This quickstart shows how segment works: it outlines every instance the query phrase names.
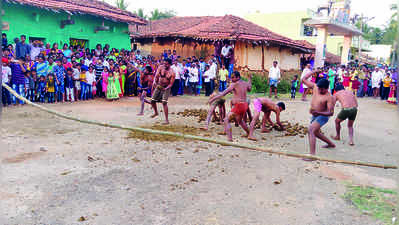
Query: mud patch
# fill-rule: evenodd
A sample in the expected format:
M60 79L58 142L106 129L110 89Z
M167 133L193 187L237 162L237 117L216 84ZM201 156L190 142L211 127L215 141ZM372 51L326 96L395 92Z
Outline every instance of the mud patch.
M3 163L19 163L28 160L40 157L45 152L31 152L29 153L22 153L15 156L14 157L6 158L3 161Z
M137 139L146 141L159 142L175 142L184 140L184 138L168 135L164 135L147 133L139 131L132 131L128 134L127 138L130 139ZM151 126L144 126L140 128L153 129L151 130L165 131L179 133L191 135L196 135L200 134L200 129L199 129L195 127L176 125L160 126L162 125L155 125Z

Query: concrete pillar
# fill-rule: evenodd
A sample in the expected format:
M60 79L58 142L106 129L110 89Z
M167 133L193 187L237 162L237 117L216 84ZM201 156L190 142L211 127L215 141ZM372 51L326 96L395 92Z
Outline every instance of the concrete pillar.
M327 34L327 27L325 26L321 26L323 27L317 27L317 40L316 45L315 62L314 66L317 68L318 67L322 67L324 66L325 56L325 52L328 32Z
M341 63L342 65L346 65L348 62L349 53L351 46L352 40L352 36L344 36L343 49L342 48Z

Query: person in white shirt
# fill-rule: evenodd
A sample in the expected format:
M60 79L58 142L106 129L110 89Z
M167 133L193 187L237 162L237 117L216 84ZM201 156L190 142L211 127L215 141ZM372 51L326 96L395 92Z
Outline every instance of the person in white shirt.
M280 69L278 67L278 62L276 61L274 61L272 66L269 71L269 98L271 98L272 92L274 88L275 99L276 97L277 99L277 86L280 81L281 77Z
M199 72L199 70L198 66L194 63L192 63L190 68L189 69L189 83L192 93L190 94L194 94L197 95L197 84L199 80L198 76Z
M226 42L221 51L221 57L222 55L223 62L227 69L228 68L229 68L230 55L229 54L230 49L232 49L232 45L231 47L228 42Z
M308 73L312 72L311 68L311 64L307 64L301 75L301 81ZM303 90L302 100L305 101L306 101L306 96L308 92L308 88L303 82L302 84L304 91ZM311 78L309 78L308 80L309 82Z
M84 62L84 64L87 68L88 67L92 64L93 61L92 60L92 55L90 54L88 54L85 59Z
M89 97L87 98L91 98L93 99L92 91L93 85L93 84L95 81L95 74L93 66L90 66L89 69L90 70L86 72L87 87L88 95Z
M206 90L205 96L209 96L211 95L213 90L211 88L211 82L212 72L209 65L206 65L205 67L205 71L203 76L204 78L205 88L205 92Z
M218 67L216 63L214 62L216 61L210 60L209 64L210 66L209 71L210 69L210 77L211 91L211 95L215 89L215 81L217 73L217 69Z
M372 78L371 76L372 81L372 85L373 93L374 98L378 97L380 92L380 85L383 78L383 73L380 71L378 67L375 67L375 69L372 73Z
M11 76L11 70L9 66L8 68L8 60L5 58L3 58L2 61L2 83L9 85L9 83ZM11 105L11 98L9 93L8 90L3 87L2 88L2 103L4 107L8 105Z
M180 82L180 69L177 63L177 61L174 61L172 66L171 67L172 71L173 70L175 74L175 80L173 85L171 89L172 95L172 96L176 96L178 94Z
M80 85L80 64L79 64L75 62L73 65L72 69L73 71L73 79L75 83L74 94L76 96L75 101L78 101L78 99L80 95L81 86Z

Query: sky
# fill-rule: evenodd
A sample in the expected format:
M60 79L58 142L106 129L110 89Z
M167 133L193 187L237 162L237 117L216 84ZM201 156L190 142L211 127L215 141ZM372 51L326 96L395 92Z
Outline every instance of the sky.
M133 11L139 8L143 8L146 14L156 8L161 9L170 9L176 11L178 16L221 16L226 14L230 14L243 17L247 14L256 12L265 13L300 11L305 10L309 8L315 10L319 4L327 0L279 0L275 1L267 0L200 0L196 1L160 0L147 0L143 1L135 0L126 0L129 4L128 10ZM397 0L352 0L351 7L351 13L363 14L368 17L376 17L368 23L374 26L383 26L389 19L392 14L390 7L391 4L397 2ZM116 0L106 0L106 2L113 4Z

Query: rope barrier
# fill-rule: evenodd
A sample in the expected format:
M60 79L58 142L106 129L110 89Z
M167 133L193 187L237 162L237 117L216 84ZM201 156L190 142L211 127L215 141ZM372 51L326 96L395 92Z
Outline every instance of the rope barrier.
M77 118L63 113L52 110L32 102L16 93L12 88L5 84L2 84L9 92L19 99L41 110L57 116L62 118L88 124L106 127L119 129L131 131L137 131L152 134L171 136L192 140L196 140L209 143L218 144L225 146L229 146L261 152L298 158L323 161L327 162L354 165L373 167L387 169L397 169L398 167L394 165L388 165L373 163L354 161L342 160L336 159L332 159L316 156L311 155L277 151L249 145L235 143L202 137L200 136L189 135L180 133L165 131L156 130L137 127L129 127L121 125L114 124L95 121Z

